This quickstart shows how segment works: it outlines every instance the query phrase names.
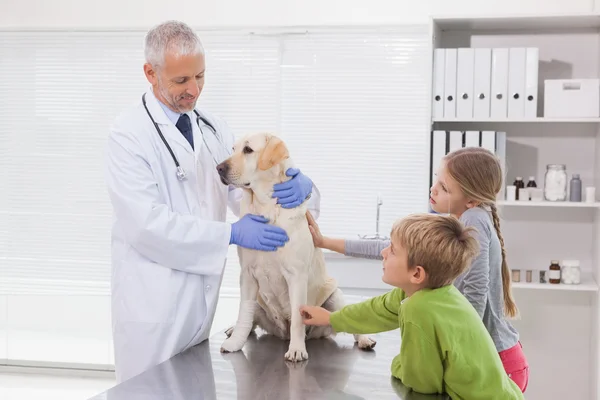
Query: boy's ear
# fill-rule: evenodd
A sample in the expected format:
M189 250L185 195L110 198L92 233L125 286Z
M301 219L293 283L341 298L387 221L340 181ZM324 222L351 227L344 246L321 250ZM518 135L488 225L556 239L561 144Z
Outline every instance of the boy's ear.
M411 277L410 279L413 284L419 285L425 282L427 278L427 274L423 267L421 266L417 266L412 269L411 273Z

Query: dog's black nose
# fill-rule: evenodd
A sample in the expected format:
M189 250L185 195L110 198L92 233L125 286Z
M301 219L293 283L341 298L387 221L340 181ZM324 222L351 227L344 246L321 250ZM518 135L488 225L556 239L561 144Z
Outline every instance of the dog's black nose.
M226 176L229 171L229 165L227 162L223 162L216 166L219 175L222 177L226 177Z

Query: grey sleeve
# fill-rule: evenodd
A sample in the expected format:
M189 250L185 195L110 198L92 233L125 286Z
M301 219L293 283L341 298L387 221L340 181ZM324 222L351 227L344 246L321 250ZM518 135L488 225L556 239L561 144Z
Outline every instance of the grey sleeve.
M477 214L461 219L465 226L472 226L477 230L474 235L479 244L479 254L474 258L470 267L462 276L458 288L471 304L482 318L485 312L490 286L490 237L489 224L481 218L488 218L486 214L478 213Z
M364 240L345 240L345 255L360 258L383 260L380 253L383 249L390 245L390 240Z

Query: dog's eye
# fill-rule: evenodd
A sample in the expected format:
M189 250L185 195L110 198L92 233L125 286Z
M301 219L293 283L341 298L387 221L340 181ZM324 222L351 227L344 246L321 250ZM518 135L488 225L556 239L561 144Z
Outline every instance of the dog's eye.
M245 154L249 154L253 152L253 149L248 146L245 146L243 149L243 153Z

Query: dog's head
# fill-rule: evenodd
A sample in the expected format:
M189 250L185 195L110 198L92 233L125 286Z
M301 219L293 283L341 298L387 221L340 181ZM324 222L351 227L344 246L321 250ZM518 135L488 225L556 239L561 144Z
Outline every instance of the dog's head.
M286 146L282 140L274 135L266 133L258 133L249 135L237 141L234 146L233 153L229 158L218 165L217 170L223 184L252 189L261 183L273 183L285 176L286 163L289 159L289 154Z

